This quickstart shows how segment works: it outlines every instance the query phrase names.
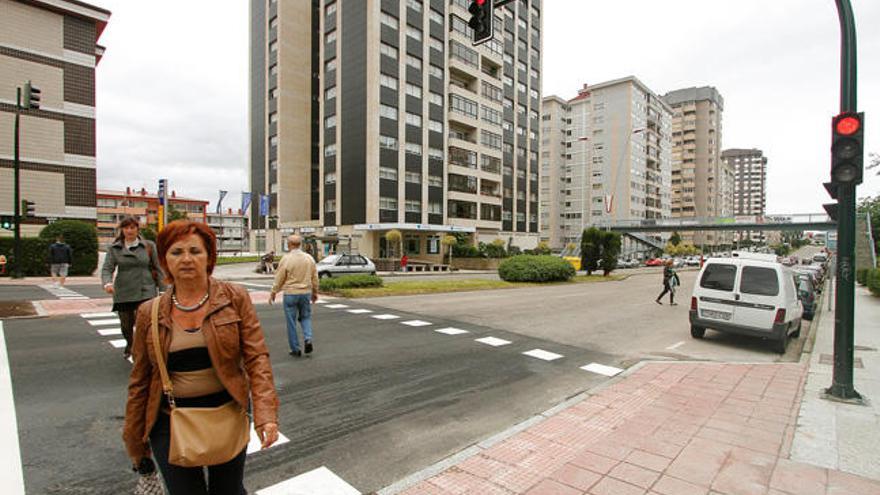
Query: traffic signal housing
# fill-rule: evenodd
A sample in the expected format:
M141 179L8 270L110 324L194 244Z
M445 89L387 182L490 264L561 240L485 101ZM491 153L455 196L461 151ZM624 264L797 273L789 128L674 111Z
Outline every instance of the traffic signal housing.
M35 203L31 201L25 200L21 200L21 207L22 215L29 218L31 217L35 217Z
M37 87L32 84L31 81L26 81L24 89L24 108L29 109L39 109L41 100L41 90Z
M468 9L471 15L468 25L474 30L473 39L473 45L478 45L487 42L493 38L493 23L494 17L493 13L494 5L494 0L472 0Z
M856 185L861 183L863 178L863 150L864 136L863 131L864 113L844 112L833 118L832 125L832 146L831 183L838 185Z
M11 216L2 216L0 219L0 229L9 230L13 230L14 218Z

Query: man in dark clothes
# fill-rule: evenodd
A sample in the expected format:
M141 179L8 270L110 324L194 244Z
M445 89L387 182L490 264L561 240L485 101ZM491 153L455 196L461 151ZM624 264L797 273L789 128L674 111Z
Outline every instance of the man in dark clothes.
M68 273L69 267L72 262L72 250L70 246L64 242L64 237L60 235L56 237L56 242L49 246L49 262L51 275L56 286L63 286Z

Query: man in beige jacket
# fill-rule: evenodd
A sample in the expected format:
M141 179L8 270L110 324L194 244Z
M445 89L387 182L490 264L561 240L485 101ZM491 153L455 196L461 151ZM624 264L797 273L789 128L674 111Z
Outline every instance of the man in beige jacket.
M269 304L273 303L278 292L283 291L283 305L286 319L289 345L291 350L290 355L298 357L303 355L300 350L295 322L299 321L302 327L304 342L304 350L307 355L313 351L312 338L311 305L317 301L319 284L316 266L313 258L308 254L302 251L302 237L294 234L288 237L288 244L289 252L283 256L275 273L274 283L269 298Z

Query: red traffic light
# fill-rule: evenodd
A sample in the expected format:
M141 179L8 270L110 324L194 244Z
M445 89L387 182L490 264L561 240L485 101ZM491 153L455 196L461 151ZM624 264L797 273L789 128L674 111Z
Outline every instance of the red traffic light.
M475 2L478 6L482 6L485 2L487 0L474 0Z
M835 125L835 129L838 134L847 136L852 135L859 131L861 125L861 121L857 117L851 116L846 116L837 120Z

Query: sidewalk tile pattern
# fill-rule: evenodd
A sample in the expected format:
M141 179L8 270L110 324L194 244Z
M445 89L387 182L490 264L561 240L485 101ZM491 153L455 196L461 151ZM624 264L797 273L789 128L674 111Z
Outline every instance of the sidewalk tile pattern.
M791 443L807 368L802 364L648 363L609 387L434 476L400 492L406 495L492 494L559 495L819 495L880 495L880 481L789 460Z

